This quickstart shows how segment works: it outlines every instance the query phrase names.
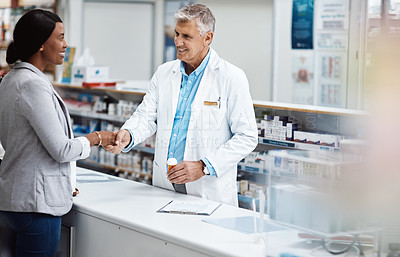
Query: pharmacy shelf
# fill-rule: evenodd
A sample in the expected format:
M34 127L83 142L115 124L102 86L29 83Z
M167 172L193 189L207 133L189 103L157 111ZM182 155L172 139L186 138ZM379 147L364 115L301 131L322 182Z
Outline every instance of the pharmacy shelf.
M70 109L69 110L70 115L83 117L87 118L104 120L121 123L123 123L130 117L123 117L115 115L111 115L104 113L98 113L90 111L81 111Z
M364 116L367 114L365 111L346 109L334 108L317 106L313 105L306 105L286 103L282 103L267 101L253 100L254 107L257 107L269 109L286 110L291 111L304 112L324 114L332 115L349 116Z
M53 86L60 88L71 89L75 89L93 91L109 92L114 93L125 94L138 95L143 96L146 94L145 90L119 90L114 87L104 87L88 88L77 85L73 85L61 83L57 83L53 82Z
M115 172L121 173L125 173L131 175L137 175L139 177L143 177L150 180L152 179L152 175L150 174L139 172L134 172L134 171L119 167L110 166L102 164L99 164L105 168L112 170L113 170L114 168Z
M140 145L136 145L138 146L135 146L132 150L138 151L146 153L153 154L154 156L155 150L156 149L149 147ZM77 137L81 137L87 135L84 133L80 133L74 132L74 136Z
M150 174L139 172L134 172L134 171L123 168L116 166L107 165L99 163L94 161L86 160L79 160L79 162L81 162L85 164L96 166L109 170L113 171L116 173L125 173L131 175L136 175L139 177L143 177L143 178L151 180L152 179L152 175Z
M238 193L238 197L239 201L248 203L252 203L253 198L254 199L256 203L257 206L259 204L259 200L260 199L256 198L249 196L243 195ZM264 202L267 203L267 200ZM264 205L267 206L267 205L268 204Z
M79 137L83 137L87 135L88 134L84 133L74 132L74 136L75 138Z
M259 201L259 199L251 197L252 196L249 196L238 194L238 200L242 202L251 203L252 203L252 200L255 199L257 205Z
M285 110L301 112L305 112L325 114L333 115L350 116L365 116L367 113L363 111L356 110L335 108L325 107L310 105L293 104L287 103L282 103L269 101L253 100L253 106L256 107L270 109ZM81 86L61 83L57 83L53 82L53 86L61 88L72 89L88 90L108 92L128 94L139 95L144 96L146 92L143 90L119 90L113 87L85 88Z
M269 174L269 171L267 169L256 167L249 166L244 164L245 163L239 163L237 166L238 170L252 173Z
M152 154L154 155L155 151L155 149L150 147L138 145L136 146L131 150L134 150L147 153Z
M331 178L325 178L317 176L307 175L281 171L272 171L274 172L270 175L273 177L278 178L295 179L299 181L309 182L314 183L324 183L329 182ZM238 170L244 172L269 175L269 170L268 170L264 168L254 167L242 164L238 164Z
M335 147L318 145L305 143L301 143L292 141L280 140L271 139L267 138L259 137L259 144L274 146L282 147L291 149L310 150L314 150L314 151L318 150L322 150L334 152L339 152L340 150L339 148Z
M238 200L241 206L241 208L244 208L252 210L253 208L252 200L254 199L255 200L256 210L257 211L259 212L259 200L258 198L254 198L250 196L248 196L242 195L238 193ZM266 199L265 204L265 208L264 212L267 213L267 209L268 203Z

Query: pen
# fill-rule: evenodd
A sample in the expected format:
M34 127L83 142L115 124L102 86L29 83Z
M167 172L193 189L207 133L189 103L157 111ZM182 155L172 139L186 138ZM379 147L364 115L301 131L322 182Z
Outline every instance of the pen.
M199 213L195 212L187 211L189 212L184 212L184 214L196 215Z
M175 214L184 214L184 212L183 211L179 211L171 210L168 212Z
M165 207L173 202L173 200L170 201L170 202L165 205L160 209L156 212L169 212L162 209L166 208Z
M172 210L168 212L175 214L180 214L185 215L183 214L197 215L197 214L196 212L188 211L176 211Z

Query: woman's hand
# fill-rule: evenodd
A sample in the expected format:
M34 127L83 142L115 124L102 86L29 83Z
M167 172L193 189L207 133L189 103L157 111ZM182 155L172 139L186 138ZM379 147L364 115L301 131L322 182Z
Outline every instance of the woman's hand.
M103 147L112 146L114 145L116 139L116 135L118 134L112 132L106 131L95 131L91 133L90 133L85 136L89 141L90 142L90 146L98 145Z

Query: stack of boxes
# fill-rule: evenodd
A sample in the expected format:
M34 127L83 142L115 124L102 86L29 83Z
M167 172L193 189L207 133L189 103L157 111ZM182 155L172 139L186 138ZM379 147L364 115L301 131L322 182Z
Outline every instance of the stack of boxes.
M265 115L263 120L261 122L259 130L259 135L263 137L278 140L287 140L287 138L291 138L292 136L293 131L297 129L297 123L289 122L289 118L286 116L281 116ZM286 125L289 124L289 126ZM289 132L288 130L289 127Z
M301 127L299 122L295 120L291 117L284 116L264 115L264 119L259 123L258 128L258 132L259 136L269 139L283 141L293 141L303 143L313 144L334 147L338 148L341 137L337 135L326 134L301 131Z
M107 66L79 66L75 65L77 66L72 66L71 83L74 85L81 85L85 82L91 83L94 82L98 83L99 82L107 82L109 79L109 67Z
M251 181L245 180L240 180L242 181L237 181L238 193L241 195L250 197L259 198L259 194L262 192L266 197L267 187L264 185L262 185Z
M267 169L266 160L267 157L265 152L252 152L242 160L241 161L238 166L240 170L245 170L250 172L263 173L267 173Z

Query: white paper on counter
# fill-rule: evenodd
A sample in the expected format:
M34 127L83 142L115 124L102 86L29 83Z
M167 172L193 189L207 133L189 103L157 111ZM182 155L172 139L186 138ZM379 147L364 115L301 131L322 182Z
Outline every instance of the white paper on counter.
M156 212L169 213L187 214L200 215L210 215L221 205L220 203L212 202L191 202L179 201L173 200Z

